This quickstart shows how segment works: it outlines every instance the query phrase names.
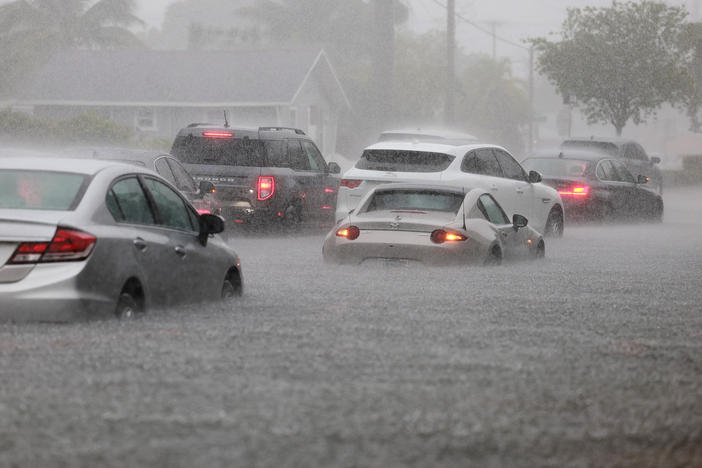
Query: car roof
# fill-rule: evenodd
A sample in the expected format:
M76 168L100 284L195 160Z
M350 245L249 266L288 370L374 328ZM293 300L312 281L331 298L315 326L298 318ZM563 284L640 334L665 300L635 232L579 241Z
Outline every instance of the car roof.
M140 162L150 165L157 159L161 157L173 157L169 154L161 151L146 150L123 148L100 147L98 148L90 148L89 150L93 158L101 160Z
M602 152L587 150L576 149L572 150L564 150L546 151L533 154L523 160L532 159L564 159L583 160L598 161L604 159L614 159L612 156Z
M292 136L309 138L304 131L298 128L281 126L261 126L257 127L206 123L193 123L180 129L178 135L187 135L207 131L214 131L231 132L235 134L235 138L237 133L250 137L257 137L261 135L270 136L284 136L288 137Z
M627 138L619 137L607 137L592 136L588 137L571 137L563 140L562 144L569 142L590 142L611 143L617 145L628 143L634 143L635 140Z
M473 149L489 147L502 149L500 146L491 144L443 141L402 141L388 140L375 143L365 148L365 150L397 150L427 152L448 153L456 155L464 153Z
M386 141L396 136L399 138L413 137L417 139L426 140L438 139L453 140L472 140L476 141L479 139L475 136L467 133L457 131L442 129L407 128L407 129L388 130L381 132L380 139Z
M35 170L39 169L47 171L58 172L66 172L89 175L93 175L107 168L114 167L126 167L126 164L114 161L77 158L68 158L61 155L46 157L6 157L0 158L0 168L4 169L27 170ZM153 173L152 171L144 170L146 172Z

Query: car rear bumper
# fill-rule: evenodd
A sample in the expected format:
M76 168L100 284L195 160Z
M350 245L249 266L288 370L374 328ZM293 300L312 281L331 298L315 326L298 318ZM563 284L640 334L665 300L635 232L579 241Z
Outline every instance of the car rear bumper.
M329 236L325 242L323 249L324 260L331 263L350 264L358 264L368 260L375 260L380 259L417 261L429 266L470 264L471 263L482 263L486 258L488 249L471 238L465 241L436 244L429 239L430 233L389 231L363 231L361 236L357 239L352 241L342 238Z
M103 316L108 316L114 312L116 305L116 298L111 298L97 291L86 290L79 288L79 277L85 268L86 262L68 262L62 263L38 265L22 280L11 283L0 283L0 321L65 321Z

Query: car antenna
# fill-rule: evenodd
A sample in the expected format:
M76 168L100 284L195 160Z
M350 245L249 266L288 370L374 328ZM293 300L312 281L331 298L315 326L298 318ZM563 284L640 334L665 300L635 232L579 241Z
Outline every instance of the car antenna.
M225 128L229 128L230 125L229 124L228 120L227 111L225 110L223 111L224 115L224 126Z

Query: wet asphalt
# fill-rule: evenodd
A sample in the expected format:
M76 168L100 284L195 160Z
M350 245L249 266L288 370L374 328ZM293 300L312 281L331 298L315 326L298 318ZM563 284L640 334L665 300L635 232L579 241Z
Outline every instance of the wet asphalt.
M0 466L316 467L615 466L702 466L702 189L671 189L665 193L666 215L663 224L568 225L564 239L549 241L544 262L507 264L496 268L340 267L324 265L321 256L322 234L306 232L285 236L238 233L231 240L243 260L246 295L232 305L211 304L154 312L130 323L113 320L66 324L0 324Z

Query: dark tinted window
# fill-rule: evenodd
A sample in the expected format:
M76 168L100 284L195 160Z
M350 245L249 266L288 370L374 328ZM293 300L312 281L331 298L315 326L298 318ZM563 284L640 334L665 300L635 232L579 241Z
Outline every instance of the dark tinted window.
M198 189L197 185L190 175L177 160L170 158L165 158L167 161L175 177L175 181L174 183L179 190L189 193L195 193Z
M534 170L545 176L574 177L581 177L585 175L591 162L583 160L548 158L531 158L526 160L522 163L525 169L530 170Z
M10 170L0 170L0 208L11 209L52 210L67 211L75 209L89 180L88 176L80 174L42 171Z
M509 154L504 151L497 149L492 150L495 155L502 170L504 177L517 180L526 181L526 174L518 162Z
M619 150L616 144L609 142L604 142L592 140L566 140L560 146L565 149L579 149L595 151L606 154L610 156L617 157L619 154Z
M176 138L171 153L182 162L188 164L221 165L264 167L287 167L284 152L284 140L272 140L225 138L208 138L189 135Z
M183 200L176 192L166 185L156 179L146 178L146 185L153 198L160 217L160 224L172 228L186 230L194 230L190 215Z
M295 170L310 170L310 162L306 152L303 149L300 141L296 140L289 140L288 145L288 156L290 167Z
M407 172L439 172L448 168L454 157L446 154L430 152L397 150L366 150L356 165L356 168L361 169L384 171Z
M144 224L155 224L154 217L146 197L138 180L134 177L116 181L107 195L106 202L108 208L115 220L129 223Z
M464 158L462 165L462 171L477 174L493 176L498 177L502 177L502 171L492 151L488 148L487 148L470 151Z
M415 190L397 190L379 191L374 194L365 211L393 210L434 211L457 213L465 195L458 193L452 193L433 190Z
M612 161L608 160L602 160L598 165L596 174L599 179L605 181L620 181L620 179L612 164Z
M506 215L502 209L490 194L484 194L479 197L478 206L480 210L486 218L488 220L492 223L498 225L510 224Z

